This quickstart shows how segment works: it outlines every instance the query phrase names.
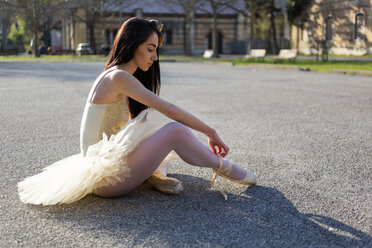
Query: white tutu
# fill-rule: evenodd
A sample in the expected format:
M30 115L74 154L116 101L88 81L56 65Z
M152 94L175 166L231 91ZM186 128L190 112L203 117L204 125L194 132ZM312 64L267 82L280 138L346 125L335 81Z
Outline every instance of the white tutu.
M103 139L94 145L89 146L86 155L78 154L63 159L43 169L42 173L29 177L18 183L18 190L21 201L25 203L48 205L67 203L66 204L74 202L93 192L94 189L104 186L113 185L124 180L130 176L130 168L127 167L126 157L141 141L155 132L164 125L172 120L153 109L146 109L139 114L136 118L128 122L116 135L112 135L109 140L103 132Z

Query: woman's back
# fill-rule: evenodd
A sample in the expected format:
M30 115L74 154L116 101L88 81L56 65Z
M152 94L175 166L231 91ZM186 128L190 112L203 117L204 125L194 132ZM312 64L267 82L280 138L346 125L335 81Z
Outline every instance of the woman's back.
M101 81L109 72L113 71L113 69L104 72L98 77L92 88L85 106L84 112L81 123L80 134L80 144L81 152L85 155L89 146L96 143L102 139L102 134L105 133L108 137L119 132L121 127L122 127L128 122L129 118L128 101L128 97L122 100L117 102L102 104L96 104L91 102L90 100L98 85Z

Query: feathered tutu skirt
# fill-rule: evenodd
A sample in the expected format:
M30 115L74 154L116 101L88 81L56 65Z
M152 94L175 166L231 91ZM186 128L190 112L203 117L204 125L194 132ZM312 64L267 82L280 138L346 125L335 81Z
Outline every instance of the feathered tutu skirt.
M42 173L29 177L18 183L18 190L21 201L25 203L48 205L61 204L63 203L68 204L76 201L91 193L97 188L110 185L114 185L119 182L123 182L125 178L130 177L130 168L128 168L126 159L128 154L135 149L140 142L155 132L167 123L173 121L152 108L143 111L135 118L127 123L116 135L112 135L109 139L103 132L103 139L88 148L86 155L80 154L73 155L57 162L43 169ZM175 158L174 153L167 157L170 160Z

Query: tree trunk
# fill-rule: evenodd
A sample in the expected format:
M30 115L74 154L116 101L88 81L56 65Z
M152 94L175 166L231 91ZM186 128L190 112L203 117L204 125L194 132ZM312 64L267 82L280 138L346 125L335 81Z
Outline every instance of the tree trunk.
M191 10L187 11L186 22L186 55L189 56L193 56L194 48L194 43L193 45L194 39L194 11L189 11Z
M1 35L1 51L3 51L7 49L7 44L8 28L7 29L6 25L3 24L2 26Z
M94 54L96 54L96 46L95 42L94 29L94 22L90 22L88 25L90 36L90 45L92 49Z
M108 44L109 42L110 41L106 41L106 18L104 16L104 12L103 8L100 14L100 18L99 18L101 22L102 26L102 34L101 32L103 42L103 46L106 47L112 44ZM100 47L100 51L101 53L101 49Z
M33 40L34 38L33 47L33 53L35 57L40 57L38 46L39 46L38 37L38 28L37 21L34 20L33 25Z
M251 49L252 49L254 40L254 30L255 14L255 6L254 1L251 1L250 10L250 36L249 45L247 53L249 54Z
M300 35L300 33L301 29L296 25L296 27L295 25L297 33L296 36L296 49L299 50Z
M33 3L32 16L33 34L34 38L33 47L33 53L35 57L40 57L38 46L39 46L38 37L39 20L38 5L37 7L38 1L34 0Z
M190 19L189 13L186 13L185 22L186 20L185 32L186 40L185 49L185 53L187 56L191 56L191 41L190 32L191 28Z
M274 53L277 54L278 52L278 48L276 36L275 18L274 14L275 2L274 0L273 0L271 1L270 12L270 17L272 32L273 47Z
M213 9L213 24L212 37L212 41L213 57L219 57L218 44L218 36L217 19L217 14L215 9Z

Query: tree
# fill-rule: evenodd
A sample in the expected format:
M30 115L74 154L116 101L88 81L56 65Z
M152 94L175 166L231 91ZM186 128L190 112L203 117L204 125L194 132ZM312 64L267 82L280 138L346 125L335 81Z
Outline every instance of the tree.
M295 25L295 23L299 17L303 15L305 11L311 4L312 0L289 0L286 4L287 14L287 18L288 20L291 25ZM298 49L299 43L299 35L297 35L297 42L296 40L297 47ZM301 21L301 24L297 23L296 27L297 26L303 25ZM319 42L316 46L317 48L318 46Z
M18 20L14 23L12 25L8 34L8 45L10 45L17 48L18 51L20 47L24 47L28 45L32 37L32 33L27 30L27 27L25 21L20 18L18 18Z
M255 26L256 20L259 16L260 18L259 12L263 12L261 11L266 8L267 10L267 0L243 0L245 8L246 9L240 9L235 7L234 5L228 4L228 7L246 16L248 15L250 20L249 33L249 35L248 54L250 50L251 50L256 38L255 31Z
M271 36L271 38L273 45L273 49L274 53L277 53L279 49L278 50L278 45L276 33L276 27L275 18L277 14L277 13L282 10L276 6L276 0L269 0L271 1L263 0L245 0L246 4L250 11L250 26L251 24L250 30L251 28L250 37L250 42L253 43L255 37L254 32L254 23L256 22L256 18L263 18L261 17L267 18L269 14L270 20L270 27L269 31Z
M114 8L117 9L124 8L130 4L134 2L134 0L83 0L85 1L77 0L70 0L65 3L65 15L68 16L73 20L84 22L86 23L89 34L89 42L92 49L94 53L97 53L96 40L94 31L97 23L101 23L105 24L106 19L111 18L107 14L111 12L110 10ZM85 11L85 15L76 16L75 14L77 9L81 8Z
M34 56L39 57L40 56L38 48L39 42L39 31L41 26L47 19L51 14L51 10L53 6L60 4L63 0L6 0L5 2L6 6L12 7L16 10L17 15L23 17L24 20L28 22L33 34L33 43L32 47Z
M168 8L172 9L172 7L175 7L180 6L182 9L185 15L185 24L186 22L185 29L186 43L185 45L186 55L191 56L193 55L194 51L194 35L195 29L194 25L195 19L195 13L202 3L202 1L200 0L163 0L164 4L166 4Z
M212 15L213 20L212 31L212 41L213 57L217 57L219 56L218 45L218 26L217 19L219 14L224 10L230 6L233 6L234 4L237 0L204 0L204 5L201 5L199 8L205 12L213 14Z
M277 5L283 5L282 1L276 0L239 0L244 1L245 5L245 9L248 10L249 15L250 19L250 29L249 46L248 51L251 49L257 37L255 33L257 26L265 26L265 30L269 30L268 38L271 39L273 46L273 50L276 54L279 49L277 39L276 23L275 19L278 14L278 12L282 11L282 7L277 7ZM229 5L229 7L245 15L246 15L246 11L238 9L233 6ZM304 0L304 1L312 1L310 0ZM258 22L261 25L257 25ZM299 1L303 1L303 0L298 0ZM292 1L298 1L294 0ZM259 22L256 21L259 20Z
M274 53L278 53L278 48L276 32L275 18L276 12L280 11L281 9L276 7L275 2L275 0L271 0L270 3L269 9L270 15L270 20L272 33L272 37L274 48Z
M245 4L247 9L249 10L250 22L250 33L249 46L248 53L252 48L252 44L254 43L255 35L254 28L256 12L259 7L263 2L263 0L245 0Z
M312 1L313 0L288 0L288 1L286 4L287 13L288 17L288 20L292 25L298 17L302 15L307 8L311 5Z
M88 1L82 1L83 5L83 7L86 11L85 22L86 22L89 33L89 37L90 45L93 49L93 53L96 54L97 52L95 37L94 32L96 24L98 21L103 19L104 12L107 7L109 3L109 0L90 0Z
M1 34L1 51L3 51L7 49L8 45L8 35L10 31L12 23L14 22L14 9L6 4L5 0L0 0L0 14Z

